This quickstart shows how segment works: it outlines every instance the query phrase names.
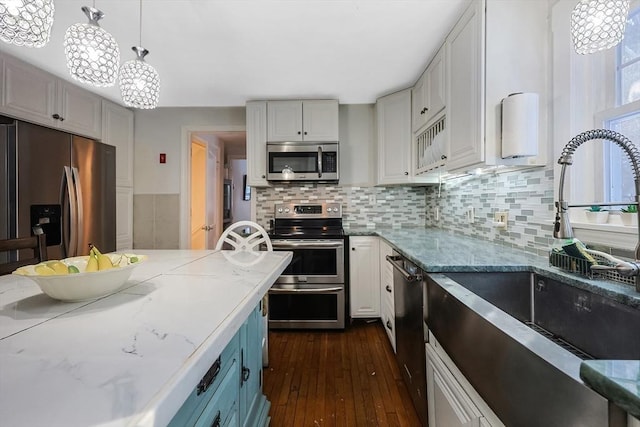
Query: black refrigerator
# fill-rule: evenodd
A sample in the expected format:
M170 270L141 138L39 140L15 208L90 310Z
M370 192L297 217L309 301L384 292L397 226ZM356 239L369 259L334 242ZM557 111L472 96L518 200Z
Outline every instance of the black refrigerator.
M103 253L116 250L115 162L116 156L115 147L82 137L56 130L0 116L0 154L2 161L0 168L0 239L26 237L32 234L32 226L40 224L45 233L49 260L89 254L89 243L95 244ZM14 253L9 258L19 258L22 254Z

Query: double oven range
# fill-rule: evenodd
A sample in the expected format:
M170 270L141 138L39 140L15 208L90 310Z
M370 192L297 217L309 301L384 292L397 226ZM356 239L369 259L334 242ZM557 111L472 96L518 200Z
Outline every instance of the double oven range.
M328 203L306 204L287 203L276 205L273 225L270 236L274 250L289 251L293 252L293 257L291 262L269 291L269 328L344 329L346 308L345 251L345 238L342 226L342 206L338 203Z

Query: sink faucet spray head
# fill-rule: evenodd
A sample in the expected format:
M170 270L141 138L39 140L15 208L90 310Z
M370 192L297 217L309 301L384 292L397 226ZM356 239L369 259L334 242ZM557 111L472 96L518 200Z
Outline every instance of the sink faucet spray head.
M568 205L567 201L559 201L555 202L556 208L556 215L555 219L553 237L559 239L569 239L574 237L572 228L569 220Z

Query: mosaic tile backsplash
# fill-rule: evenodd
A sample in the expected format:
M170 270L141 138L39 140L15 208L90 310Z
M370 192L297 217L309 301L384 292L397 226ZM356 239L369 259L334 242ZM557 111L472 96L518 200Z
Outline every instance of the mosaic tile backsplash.
M343 204L343 221L345 228L400 228L404 226L424 225L443 229L513 247L519 247L542 256L546 255L553 242L552 236L554 211L553 168L538 168L494 174L462 177L446 181L442 186L418 187L345 187L323 184L285 185L266 188L256 188L258 222L267 228L272 217L274 203L297 201L308 203L319 201L339 202ZM494 212L508 210L508 229L504 230L494 227ZM469 207L474 209L474 219L472 223L466 218ZM436 220L436 208L439 214Z
M480 238L509 246L519 247L539 255L546 255L553 242L554 194L554 170L550 167L487 175L460 177L446 182L441 188L429 187L426 191L426 225L454 231L469 236ZM508 226L507 231L494 227L494 212L508 210ZM470 223L467 217L468 208L474 209L474 222ZM436 207L438 211L438 219L436 219Z
M300 185L293 184L262 188L256 188L256 217L259 223L265 227L269 228L269 220L274 218L274 203L298 201L303 203L324 202L338 202L343 204L343 223L345 228L353 227L367 227L371 228L413 226L417 224L424 225L426 220L426 192L425 187L344 187L326 184L311 183Z

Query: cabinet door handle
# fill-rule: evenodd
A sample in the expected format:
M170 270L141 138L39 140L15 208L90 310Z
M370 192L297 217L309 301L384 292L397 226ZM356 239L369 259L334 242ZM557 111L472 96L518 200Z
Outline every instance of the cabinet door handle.
M305 135L307 135L309 133L305 131L304 134Z
M351 250L354 251L357 249L354 247L352 247Z
M300 135L301 135L301 131L298 131L297 134Z
M446 160L447 158L447 156L446 155L442 155L441 158L442 160Z
M261 176L263 180L264 179L267 177L264 175Z
M197 387L197 395L204 393L215 380L220 371L221 367L221 357L218 357L214 363L200 381Z
M211 427L220 427L221 423L221 413L219 409L215 417L211 424Z
M410 174L408 172L404 172L404 175L407 176Z
M389 285L386 285L385 288L387 292L392 293L392 291Z
M387 328L391 331L392 331L392 326L390 320L387 320L386 325Z
M58 114L56 113L52 115L52 118L56 120L64 121L64 118Z
M248 381L248 380L250 376L250 369L244 366L242 368L242 381L244 382Z

